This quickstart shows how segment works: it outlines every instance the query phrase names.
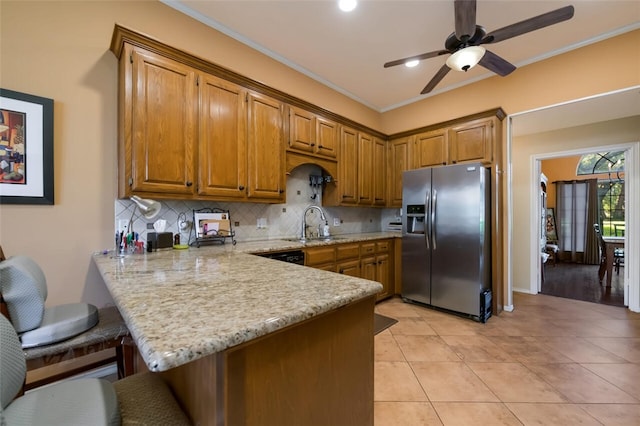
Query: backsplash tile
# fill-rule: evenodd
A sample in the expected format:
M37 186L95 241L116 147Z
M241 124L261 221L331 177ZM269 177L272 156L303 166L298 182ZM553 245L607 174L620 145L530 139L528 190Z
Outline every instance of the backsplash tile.
M162 205L161 213L150 222L162 219L166 220L166 231L175 234L179 232L178 223L183 214L187 221L193 222L193 209L214 208L229 210L236 241L247 241L299 237L303 211L310 205L320 205L329 221L331 235L374 232L385 230L388 222L394 220L399 213L399 209L388 209L357 207L322 207L320 193L312 200L313 192L309 182L309 175L321 175L321 170L316 165L302 165L293 170L287 178L286 204L276 204L167 200L159 200ZM118 220L129 220L135 207L134 203L127 199L115 200L115 216L114 229L117 228ZM141 240L146 241L148 221L136 210L133 216L132 229L139 234ZM312 210L307 213L307 228L315 233L322 221L317 211ZM195 237L192 229L180 232L182 242L194 241ZM260 218L266 218L267 227L259 230L256 221ZM342 222L340 226L333 226L333 218L339 218ZM233 225L238 222L238 226Z

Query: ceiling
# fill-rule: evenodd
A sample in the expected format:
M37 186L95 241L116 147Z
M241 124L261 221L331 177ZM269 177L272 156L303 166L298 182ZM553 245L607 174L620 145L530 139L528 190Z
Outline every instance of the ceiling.
M237 0L233 1L211 0L160 0L166 4L226 34L379 112L383 112L495 75L478 65L467 72L450 71L431 93L423 95L418 94L444 63L449 54L427 59L413 69L402 65L383 69L384 62L445 48L444 41L455 29L453 0L408 1L394 0L361 0L354 12L344 13L337 8L337 0ZM627 1L605 0L542 1L538 0L477 0L476 22L489 32L526 19L572 4L575 8L574 17L567 21L497 43L486 45L487 49L519 67L632 30L640 28L640 2L636 0Z

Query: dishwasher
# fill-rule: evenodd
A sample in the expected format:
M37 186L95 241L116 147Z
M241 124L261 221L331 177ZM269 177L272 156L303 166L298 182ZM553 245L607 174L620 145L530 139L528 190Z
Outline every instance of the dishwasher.
M266 253L262 253L256 254L259 256L295 264L304 265L305 256L304 251L300 250L292 250L290 251L272 252Z

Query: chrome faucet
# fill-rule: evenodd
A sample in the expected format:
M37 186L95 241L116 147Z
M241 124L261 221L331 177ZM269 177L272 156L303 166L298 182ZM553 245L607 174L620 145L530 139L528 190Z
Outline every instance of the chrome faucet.
M314 205L311 205L304 210L302 218L301 227L301 236L300 241L304 243L305 241L306 243L306 216L308 211L312 209L318 210L320 213L322 221L326 221L327 220L322 209L318 206Z

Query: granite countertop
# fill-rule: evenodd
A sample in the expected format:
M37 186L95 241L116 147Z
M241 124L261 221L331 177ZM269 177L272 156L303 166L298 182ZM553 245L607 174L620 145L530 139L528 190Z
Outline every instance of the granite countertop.
M128 327L142 357L151 371L164 371L248 341L375 294L383 288L379 283L247 254L293 249L312 246L395 237L396 233L382 232L344 236L331 242L315 241L304 244L280 240L203 246L186 250L170 250L144 254L136 254L117 259L112 253L96 253L93 258Z

